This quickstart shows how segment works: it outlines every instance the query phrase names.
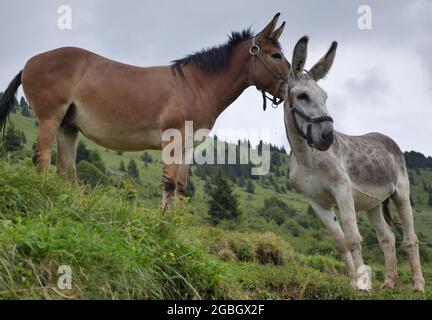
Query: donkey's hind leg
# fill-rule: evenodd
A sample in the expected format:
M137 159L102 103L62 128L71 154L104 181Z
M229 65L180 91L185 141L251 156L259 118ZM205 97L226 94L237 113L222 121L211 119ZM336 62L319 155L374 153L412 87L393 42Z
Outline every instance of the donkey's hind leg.
M332 239L332 240L345 264L349 275L351 279L351 284L354 288L358 288L357 281L357 274L352 256L349 250L346 245L345 236L342 230L335 214L333 210L327 209L316 203L311 201L310 204L325 226Z
M76 169L75 165L76 155L76 148L78 137L78 131L77 129L66 124L62 124L59 129L57 135L57 147L58 151L57 162L57 172L60 174L64 174L68 180L72 182L76 182Z
M413 215L409 195L409 184L407 181L402 187L398 187L395 193L391 197L396 207L400 217L404 235L404 243L406 250L411 269L413 280L413 286L415 291L424 292L425 281L422 273L419 255L419 250L418 239L414 229Z
M368 219L371 225L375 231L379 242L380 247L384 253L385 261L385 281L382 288L394 288L397 277L397 263L395 243L395 237L386 222L383 215L381 210L381 206L379 206L367 212Z

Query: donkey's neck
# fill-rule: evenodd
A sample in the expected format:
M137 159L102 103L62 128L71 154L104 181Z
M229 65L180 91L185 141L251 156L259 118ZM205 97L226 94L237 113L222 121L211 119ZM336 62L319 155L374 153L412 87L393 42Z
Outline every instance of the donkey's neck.
M298 162L304 164L302 165L308 166L310 161L310 155L312 151L307 142L300 134L296 128L291 112L290 108L288 104L286 104L285 107L284 115L286 131L290 146L293 154L298 161Z

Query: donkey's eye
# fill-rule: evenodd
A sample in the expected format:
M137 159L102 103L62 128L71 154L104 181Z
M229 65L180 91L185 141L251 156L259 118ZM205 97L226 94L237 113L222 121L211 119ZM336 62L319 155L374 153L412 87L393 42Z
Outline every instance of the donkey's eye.
M282 59L283 58L281 53L275 53L271 55L273 57L271 58L278 59Z
M308 100L309 102L309 97L306 93L302 93L298 95L297 98L298 100L302 100L307 102Z

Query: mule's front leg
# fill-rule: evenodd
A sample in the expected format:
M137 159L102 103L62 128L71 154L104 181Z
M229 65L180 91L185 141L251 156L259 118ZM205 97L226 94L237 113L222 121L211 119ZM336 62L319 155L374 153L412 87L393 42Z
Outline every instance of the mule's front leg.
M178 177L176 187L176 194L180 199L186 196L187 192L188 178L190 168L190 164L181 164L179 170Z
M184 144L185 139L184 130L181 133L177 131L177 136L172 136L174 139L167 140L163 142L162 151L162 159L164 163L163 170L163 179L162 177L163 190L162 207L164 212L172 207L173 202L176 189L180 188L177 193L184 193L187 185L187 179L189 168L193 158L193 149L189 145L185 149Z
M310 204L325 226L327 230L331 237L334 244L345 264L349 275L351 279L351 285L355 288L357 288L357 269L355 268L353 259L351 254L346 245L345 236L339 224L336 216L333 210L327 209L316 203L312 202Z
M179 164L164 164L163 169L163 174L162 181L163 189L162 208L164 212L172 207L173 200L174 194L176 187L177 178L179 169Z

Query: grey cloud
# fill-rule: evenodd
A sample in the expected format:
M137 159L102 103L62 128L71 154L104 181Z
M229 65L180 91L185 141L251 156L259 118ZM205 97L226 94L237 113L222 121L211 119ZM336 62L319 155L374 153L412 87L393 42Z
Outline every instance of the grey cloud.
M356 78L350 78L345 82L345 86L348 91L350 97L358 100L369 101L379 99L381 95L385 94L389 89L388 81L384 77L380 70L368 70L364 75Z
M386 87L386 77L382 75L382 70L376 70L376 74L353 76L349 74L349 61L339 58L346 47L363 49L368 46L374 48L391 47L395 52L406 51L413 53L413 59L423 59L425 73L432 75L431 47L426 41L432 28L432 3L428 0L354 0L350 1L342 0L321 1L315 0L273 0L266 3L256 0L229 0L211 1L189 0L176 1L168 0L129 0L117 1L95 0L0 0L0 10L3 14L0 23L2 49L0 53L0 91L2 91L30 57L38 53L62 46L80 46L116 60L141 66L169 64L171 60L180 58L193 51L226 41L228 33L233 30L239 30L251 26L257 32L278 12L282 12L281 21L286 19L287 25L280 41L287 56L291 57L293 47L297 40L306 33L310 36L308 68L323 55L333 40L339 41L338 54L334 68L343 67L347 69L344 88L348 93L338 92L340 101L349 101L355 95L362 97L366 94L377 97L384 91L388 94L401 89ZM258 110L261 103L259 94L252 93L239 98L224 114L226 123L236 125L231 119L241 118L247 110ZM73 12L73 30L63 32L57 28L57 7L62 4L71 5ZM372 9L372 30L361 31L357 27L357 7L367 3ZM284 134L281 115L266 113L265 118L257 112L251 125L274 128L274 123L280 123L279 131ZM369 61L354 61L366 71ZM405 62L388 56L395 66ZM339 113L339 107L333 113Z
M430 81L431 81L431 86L430 84L429 88L432 92L432 38L429 38L425 41L424 41L418 46L417 51L418 55L421 60L423 67L427 74Z

